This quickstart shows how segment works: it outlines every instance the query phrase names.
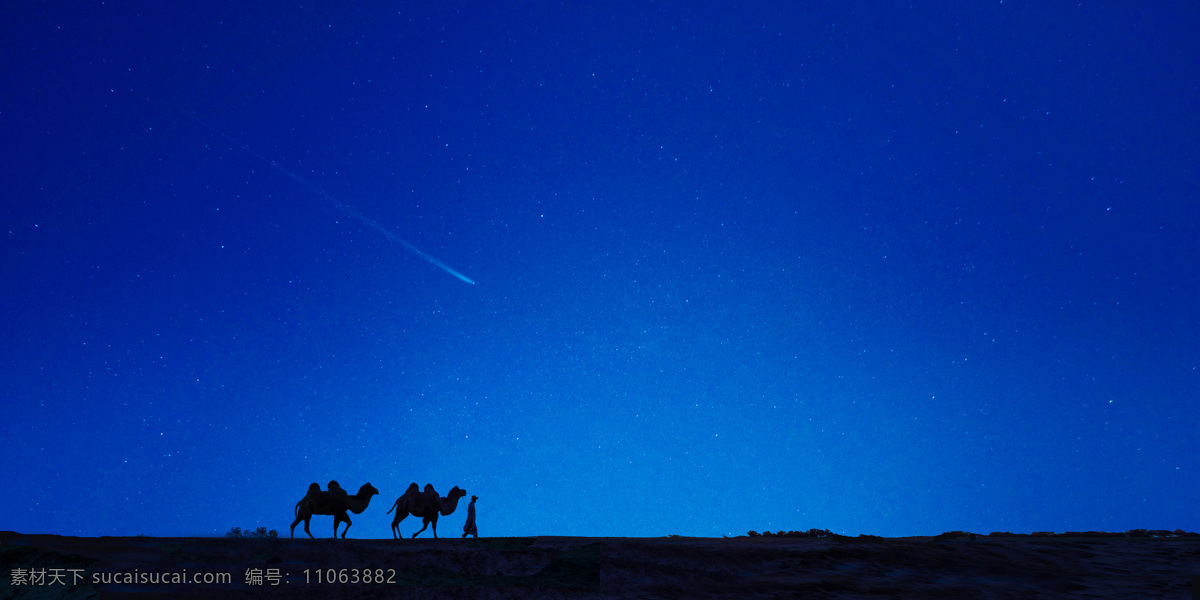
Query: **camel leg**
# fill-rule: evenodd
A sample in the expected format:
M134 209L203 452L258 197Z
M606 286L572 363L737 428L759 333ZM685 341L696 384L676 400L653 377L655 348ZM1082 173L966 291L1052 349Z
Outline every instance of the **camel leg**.
M303 519L302 517L297 517L295 521L291 524L291 532L290 537L294 539L294 532L296 525L300 523Z
M417 532L412 535L412 538L415 538L427 528L430 522L428 518L424 518L426 519L423 519L423 527Z
M408 516L407 513L408 512L402 513L397 512L391 525L392 530L394 539L400 539L399 530L398 526L403 519Z
M309 527L311 516L304 518L304 530L306 534L310 537L311 540L316 538L310 533Z
M337 529L339 522L344 521L346 522L346 527L341 534L341 538L345 538L347 532L352 523L352 522L346 513L344 512L335 517L335 522L334 526L335 530L335 539L337 536Z
M438 518L438 514L435 512L431 519L432 528L433 534L435 539L437 539L436 529Z

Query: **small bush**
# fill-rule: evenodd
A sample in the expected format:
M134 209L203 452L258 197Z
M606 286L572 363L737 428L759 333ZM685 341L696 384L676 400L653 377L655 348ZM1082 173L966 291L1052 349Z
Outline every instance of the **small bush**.
M273 529L268 531L265 527L260 526L253 531L246 530L244 531L239 527L232 527L225 535L225 537L234 538L274 538L278 537L278 531Z

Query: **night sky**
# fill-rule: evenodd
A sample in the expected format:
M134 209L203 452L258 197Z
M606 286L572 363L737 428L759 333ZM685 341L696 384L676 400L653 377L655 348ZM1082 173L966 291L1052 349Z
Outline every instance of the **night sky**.
M411 482L476 494L480 535L711 536L816 528L852 535L932 535L943 531L1200 530L1200 201L1200 9L1192 2L967 3L721 2L202 2L115 2L6 2L0 10L0 189L0 440L7 491L0 495L0 530L71 535L221 535L234 526L286 530L309 483L335 480L352 493L368 481L382 492L349 530L349 538L390 537L388 508ZM439 523L442 537L461 535L466 503ZM330 536L332 517L315 517L313 534Z

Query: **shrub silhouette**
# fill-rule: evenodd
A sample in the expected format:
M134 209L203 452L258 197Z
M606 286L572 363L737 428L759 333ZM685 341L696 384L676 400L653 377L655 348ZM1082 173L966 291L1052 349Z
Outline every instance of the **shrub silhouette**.
M239 527L232 527L225 535L225 537L234 538L274 538L278 537L278 531L273 529L269 531L264 527L261 526L253 531L246 530L244 531Z

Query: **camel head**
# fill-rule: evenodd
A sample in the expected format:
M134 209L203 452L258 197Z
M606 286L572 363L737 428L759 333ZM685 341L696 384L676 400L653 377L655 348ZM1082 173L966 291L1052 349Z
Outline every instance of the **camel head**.
M357 495L359 498L364 497L369 498L374 495L378 495L380 492L369 483L365 483L360 489Z
M459 487L455 486L450 491L447 497L449 500L454 501L459 498L466 497L466 492Z

